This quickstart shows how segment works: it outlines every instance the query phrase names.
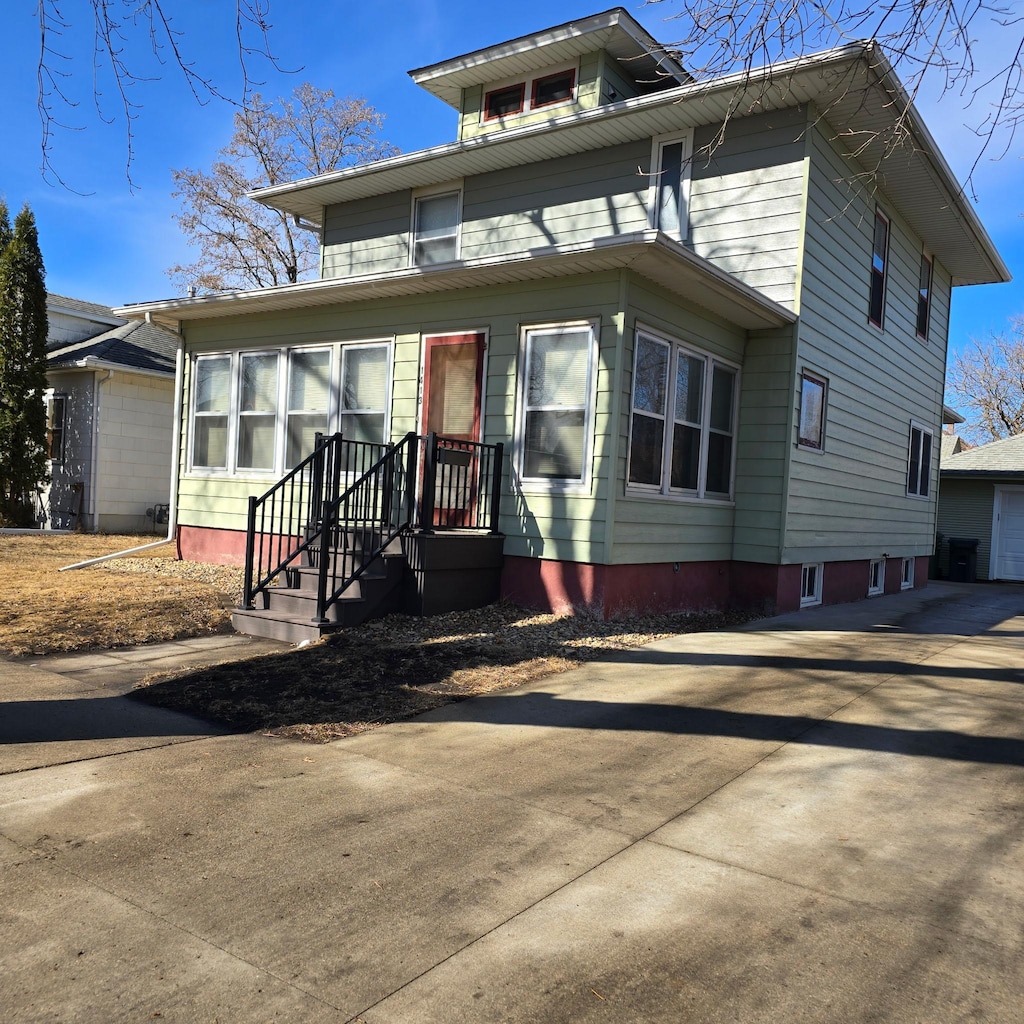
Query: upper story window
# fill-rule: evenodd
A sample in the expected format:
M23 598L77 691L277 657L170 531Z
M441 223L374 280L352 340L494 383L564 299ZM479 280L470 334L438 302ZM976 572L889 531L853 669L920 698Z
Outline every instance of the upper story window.
M908 461L907 494L920 497L928 497L930 492L931 456L933 437L932 433L923 427L911 422Z
M700 352L639 329L636 336L628 477L629 486L664 494L728 500L731 496L736 416L736 396L738 375L735 369Z
M426 266L453 261L458 258L460 221L461 217L461 190L455 189L414 197L412 262L414 266Z
M932 261L926 254L922 253L920 266L916 326L917 336L927 341L930 318L931 292L932 285L933 267Z
M577 72L574 66L551 71L523 80L495 86L485 92L481 119L486 122L527 113L574 100L576 96Z
M680 241L688 236L688 208L692 137L691 132L656 138L653 142L651 184L649 195L649 215L651 226Z
M871 271L869 310L869 322L882 329L884 323L884 311L890 223L888 218L880 211L876 210L874 226Z

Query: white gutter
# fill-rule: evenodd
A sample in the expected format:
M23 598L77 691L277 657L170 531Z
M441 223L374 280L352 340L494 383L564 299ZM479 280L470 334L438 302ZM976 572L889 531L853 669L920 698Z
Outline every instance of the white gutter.
M181 431L183 402L184 340L179 334L176 352L174 416L172 429L171 486L169 501L168 533L164 539L84 561L58 568L59 572L82 568L167 544L175 540Z

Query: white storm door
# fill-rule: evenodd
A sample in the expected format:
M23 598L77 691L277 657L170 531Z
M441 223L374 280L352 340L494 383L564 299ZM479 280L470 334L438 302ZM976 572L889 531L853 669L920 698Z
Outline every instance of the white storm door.
M1024 490L999 489L997 493L997 539L995 555L995 578L1003 580L1024 581Z

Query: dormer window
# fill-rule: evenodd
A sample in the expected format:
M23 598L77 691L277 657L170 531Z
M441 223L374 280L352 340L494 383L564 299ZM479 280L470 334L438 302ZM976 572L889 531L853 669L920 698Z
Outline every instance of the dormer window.
M512 86L498 89L488 93L485 100L485 106L484 119L489 120L519 114L525 109L526 86L524 82Z
M527 113L559 104L571 102L576 98L577 71L574 66L544 73L522 81L498 84L485 92L483 105L482 120L488 122Z

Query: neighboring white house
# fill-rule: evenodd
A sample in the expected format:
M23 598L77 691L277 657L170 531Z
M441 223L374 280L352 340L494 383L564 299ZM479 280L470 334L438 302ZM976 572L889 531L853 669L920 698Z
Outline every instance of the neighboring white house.
M119 532L152 530L165 513L170 491L174 378L176 335L159 327L114 316L108 307L49 293L47 307L49 323L48 352L47 428L51 479L41 495L39 520L43 528Z

